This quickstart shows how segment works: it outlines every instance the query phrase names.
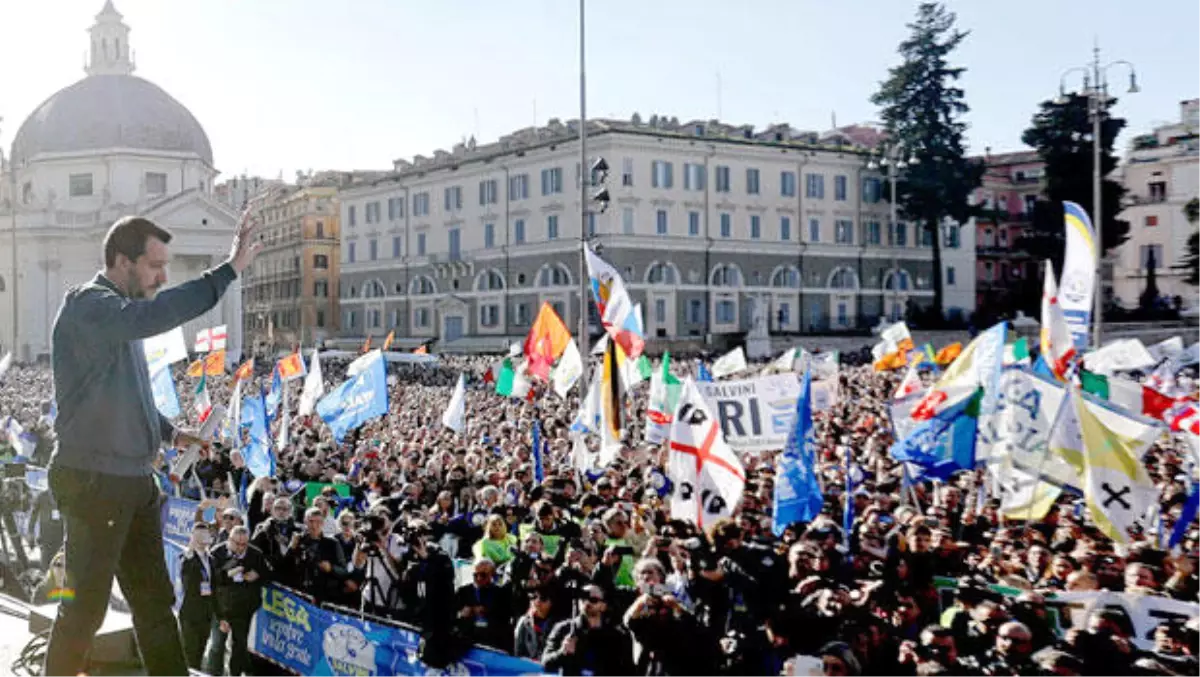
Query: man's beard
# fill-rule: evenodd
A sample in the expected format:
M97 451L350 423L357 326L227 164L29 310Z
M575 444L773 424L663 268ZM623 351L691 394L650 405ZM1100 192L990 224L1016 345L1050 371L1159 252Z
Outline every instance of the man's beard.
M132 299L137 299L152 300L157 292L157 287L152 287L148 289L141 286L136 280L132 280L130 286L129 297Z

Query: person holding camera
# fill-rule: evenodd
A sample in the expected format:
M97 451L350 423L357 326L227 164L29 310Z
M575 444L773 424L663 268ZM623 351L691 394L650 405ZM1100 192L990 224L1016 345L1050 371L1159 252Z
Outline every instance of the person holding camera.
M283 570L287 579L294 583L297 588L321 601L340 601L344 582L349 575L341 548L336 541L323 533L326 518L320 509L313 507L305 512L304 531L293 534L284 557Z
M293 519L293 510L291 500L285 497L276 497L269 504L269 516L258 523L253 532L252 544L260 550L274 569L282 571L285 557L293 538L298 531Z
M651 675L688 675L704 673L716 657L709 655L705 648L713 645L698 640L702 637L693 617L670 592L666 584L666 570L657 559L642 559L636 565L634 574L638 585L639 595L624 615L623 622L633 640L632 658L636 666L636 674Z
M350 564L350 578L360 581L362 610L385 618L395 616L401 607L398 582L400 577L400 563L403 553L399 538L392 534L386 517L377 513L369 513L361 518L354 528L355 545Z
M623 627L613 623L607 616L607 600L605 590L597 585L588 585L580 590L579 606L580 612L574 619L563 621L555 626L548 637L542 659L545 670L550 673L559 672L563 675L628 675L634 673L631 641Z
M405 608L404 619L420 627L422 634L419 657L423 663L435 668L442 668L454 661L467 647L453 636L455 580L453 561L435 545L428 542L432 532L424 522L412 521L402 535L408 550L405 556L405 566L401 579L402 591L401 595Z

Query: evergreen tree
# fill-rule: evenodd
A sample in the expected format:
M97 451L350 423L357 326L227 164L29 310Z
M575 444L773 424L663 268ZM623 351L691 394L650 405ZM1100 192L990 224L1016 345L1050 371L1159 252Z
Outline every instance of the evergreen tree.
M1200 285L1200 231L1192 233L1188 239L1184 256L1174 268L1187 271L1183 282L1195 286ZM1184 207L1184 212L1189 223L1196 224L1200 217L1200 199L1192 198Z
M1121 201L1127 190L1119 183L1106 178L1101 181L1103 224L1094 223L1092 126L1088 97L1072 94L1063 102L1049 101L1042 102L1030 128L1023 133L1022 141L1035 149L1045 165L1046 191L1034 207L1030 234L1024 237L1020 247L1042 258L1050 258L1054 263L1055 269L1061 271L1065 253L1065 238L1063 200L1078 203L1092 217L1093 227L1100 229L1103 248L1108 252L1128 240L1129 223L1116 217L1122 210ZM1112 152L1115 139L1126 124L1125 119L1112 117L1108 111L1117 101L1110 97L1102 110L1101 127L1101 169L1103 177L1107 177L1117 166L1117 158ZM1037 299L1026 299L1026 305L1040 303L1040 283L1037 287Z
M914 224L916 238L928 232L932 243L934 299L930 315L936 321L944 320L940 226L946 219L965 225L974 211L968 204L969 194L980 184L984 168L982 164L970 162L965 154L964 137L966 125L960 118L969 111L963 90L955 85L966 68L948 65L948 57L969 34L955 28L956 15L938 3L923 3L918 8L916 20L909 24L910 36L899 45L900 65L890 68L888 77L871 100L881 107L881 115L891 141L904 143L904 157L914 156L918 162L907 167L898 178L896 196L890 195L890 185L886 188L889 200L896 200L900 217Z

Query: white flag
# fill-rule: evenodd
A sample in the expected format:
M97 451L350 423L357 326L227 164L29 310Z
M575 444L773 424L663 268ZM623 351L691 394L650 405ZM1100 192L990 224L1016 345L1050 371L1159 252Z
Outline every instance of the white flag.
M898 386L893 396L893 400L899 400L922 390L923 386L918 373L916 361L909 366L904 377Z
M143 340L143 346L148 366L148 373L154 375L161 367L188 359L188 354L182 326Z
M703 529L717 519L730 516L740 504L745 482L745 471L740 461L725 441L719 425L708 408L693 380L689 378L684 382L677 411L672 424L668 468L668 474L674 486L671 498L671 513L673 518L693 521Z
M461 373L456 386L442 417L442 422L444 426L460 434L465 431L465 375Z
M317 401L321 398L325 390L318 353L318 349L314 348L311 360L311 365L306 376L300 399L298 411L299 415L304 416L310 415L314 412Z
M1059 295L1052 262L1048 258L1045 263L1044 281L1041 311L1040 345L1042 355L1050 369L1060 380L1065 379L1069 370L1070 362L1075 358L1076 352L1074 341L1067 324Z
M764 369L764 374L781 373L785 373L793 371L796 362L797 348L788 348L774 361Z
M728 376L743 370L747 368L746 358L742 346L738 347L719 358L712 364L711 375L714 380Z
M211 345L213 351L226 349L227 343L227 325L221 325L210 329L209 334Z
M3 358L0 358L0 378L1 380L11 366L12 362L12 354L10 350Z
M282 412L279 425L276 442L276 448L281 452L286 448L289 442L289 438L291 421L290 405L288 396L289 392L289 381L285 380L283 383L283 387L280 400Z
M555 392L561 397L565 399L569 391L582 374L583 366L581 356L576 342L572 337L558 363L554 368L551 378Z

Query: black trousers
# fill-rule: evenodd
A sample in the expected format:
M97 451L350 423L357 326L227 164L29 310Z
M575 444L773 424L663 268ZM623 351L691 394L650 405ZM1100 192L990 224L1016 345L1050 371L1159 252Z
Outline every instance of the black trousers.
M67 586L75 595L60 603L47 648L44 672L48 675L75 675L85 671L93 639L106 614L114 574L132 611L134 628L144 665L149 675L180 675L188 672L176 619L172 610L174 591L166 570L161 519L161 492L152 477L123 477L52 466L48 482L64 519Z
M213 615L201 616L185 616L181 614L179 618L180 631L188 667L197 670L203 670L203 659L209 640L212 627L215 621Z

